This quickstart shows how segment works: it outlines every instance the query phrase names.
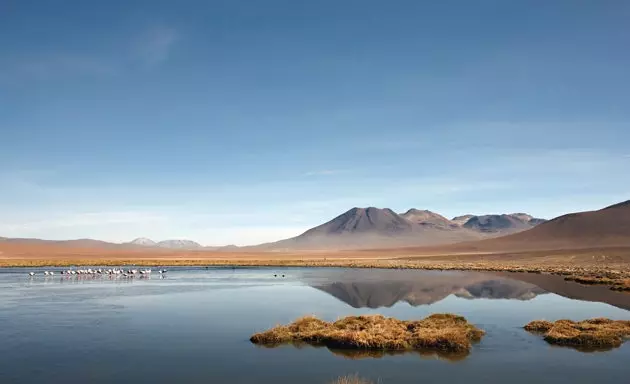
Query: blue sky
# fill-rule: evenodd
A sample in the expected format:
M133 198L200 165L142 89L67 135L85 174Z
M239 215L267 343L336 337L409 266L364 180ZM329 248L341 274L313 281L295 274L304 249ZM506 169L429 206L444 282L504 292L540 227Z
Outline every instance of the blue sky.
M525 211L547 219L571 211L595 209L630 198L630 25L630 3L622 0L564 1L339 1L245 0L197 1L54 1L4 0L0 7L0 236L63 239L88 237L120 242L144 235L155 239L188 238L207 244L250 244L293 236L355 206L431 209L447 216Z

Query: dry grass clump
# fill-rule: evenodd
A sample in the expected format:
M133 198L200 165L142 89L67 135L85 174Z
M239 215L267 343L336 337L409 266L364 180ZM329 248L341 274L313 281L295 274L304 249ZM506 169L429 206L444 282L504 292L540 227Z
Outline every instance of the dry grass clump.
M551 322L544 320L535 320L525 325L524 329L530 332L534 332L541 333L549 331L553 326L554 324Z
M346 376L340 377L332 381L330 384L373 384L373 382L369 380L362 378L357 375L348 375Z
M551 344L569 346L586 349L597 348L609 348L618 347L628 338L630 338L630 321L617 321L604 318L595 318L578 322L567 320L559 320L555 322L541 321L532 321L524 327L527 331L544 333L544 340Z
M301 318L286 326L278 326L267 331L253 335L250 339L254 344L277 345L287 343L307 343L313 345L323 345L333 349L380 350L395 351L432 350L452 352L469 352L473 342L479 341L486 332L467 322L464 317L451 314L434 314L422 320L416 321L404 321L379 315L349 316L333 322L326 322L311 316Z

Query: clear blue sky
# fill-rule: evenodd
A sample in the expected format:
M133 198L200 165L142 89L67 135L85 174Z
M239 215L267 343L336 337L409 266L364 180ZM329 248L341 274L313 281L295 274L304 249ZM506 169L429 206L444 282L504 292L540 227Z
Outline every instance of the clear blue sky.
M594 209L630 198L630 2L624 0L428 1L317 0L125 1L54 1L0 0L0 236L60 239L88 237L120 242L144 235L155 239L188 238L207 244L249 244L293 236L354 206L389 207L400 212L412 207L434 210L447 216L522 211L548 218L572 211Z

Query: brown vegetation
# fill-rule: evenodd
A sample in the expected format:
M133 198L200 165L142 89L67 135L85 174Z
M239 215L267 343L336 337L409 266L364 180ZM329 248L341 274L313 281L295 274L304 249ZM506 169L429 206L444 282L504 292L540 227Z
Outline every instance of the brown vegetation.
M551 344L587 349L600 348L608 348L619 347L626 339L630 337L630 321L617 321L604 318L596 318L578 322L567 320L559 320L555 322L540 320L532 321L524 327L527 331L544 334L544 340Z
M545 320L535 320L525 325L524 329L530 332L543 333L548 331L553 327L553 323Z
M346 376L340 377L331 382L330 384L373 384L373 382L366 379L362 378L357 375L350 375Z
M305 343L315 345L323 345L333 349L374 350L399 351L430 350L452 352L469 352L473 342L479 341L485 332L469 323L464 317L451 314L434 314L422 320L416 321L404 321L379 315L351 316L332 322L327 322L311 316L301 318L286 326L278 326L267 331L253 335L250 339L253 343L273 346L289 343Z
M122 266L126 265L149 266L169 265L206 266L282 266L370 268L452 270L466 270L508 272L551 273L561 275L583 284L592 284L592 279L599 279L601 284L614 290L630 292L630 247L579 249L562 249L542 251L488 251L479 246L467 245L460 250L453 248L399 248L371 250L311 252L247 252L243 251L223 252L208 250L135 249L76 246L57 244L0 241L0 267L83 266Z
M572 281L580 284L587 285L604 285L609 286L611 290L615 291L626 292L630 291L630 279L625 279L624 275L613 278L597 275L593 276L571 276L565 277L565 281Z

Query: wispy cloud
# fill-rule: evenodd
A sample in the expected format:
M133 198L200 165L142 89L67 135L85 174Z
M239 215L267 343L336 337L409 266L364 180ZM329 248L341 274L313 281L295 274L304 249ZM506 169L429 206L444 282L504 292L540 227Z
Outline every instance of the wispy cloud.
M134 51L134 56L143 63L148 66L156 66L168 60L174 45L179 38L179 35L174 28L166 27L157 27L146 31L138 37L133 45Z
M91 76L98 77L117 75L133 68L134 63L140 63L142 67L155 67L168 60L174 46L180 37L175 28L170 27L154 27L143 30L114 46L114 50L102 49L91 49L87 51L70 51L65 48L34 52L12 56L8 54L0 59L0 84L20 84L24 81L38 81L71 77Z

